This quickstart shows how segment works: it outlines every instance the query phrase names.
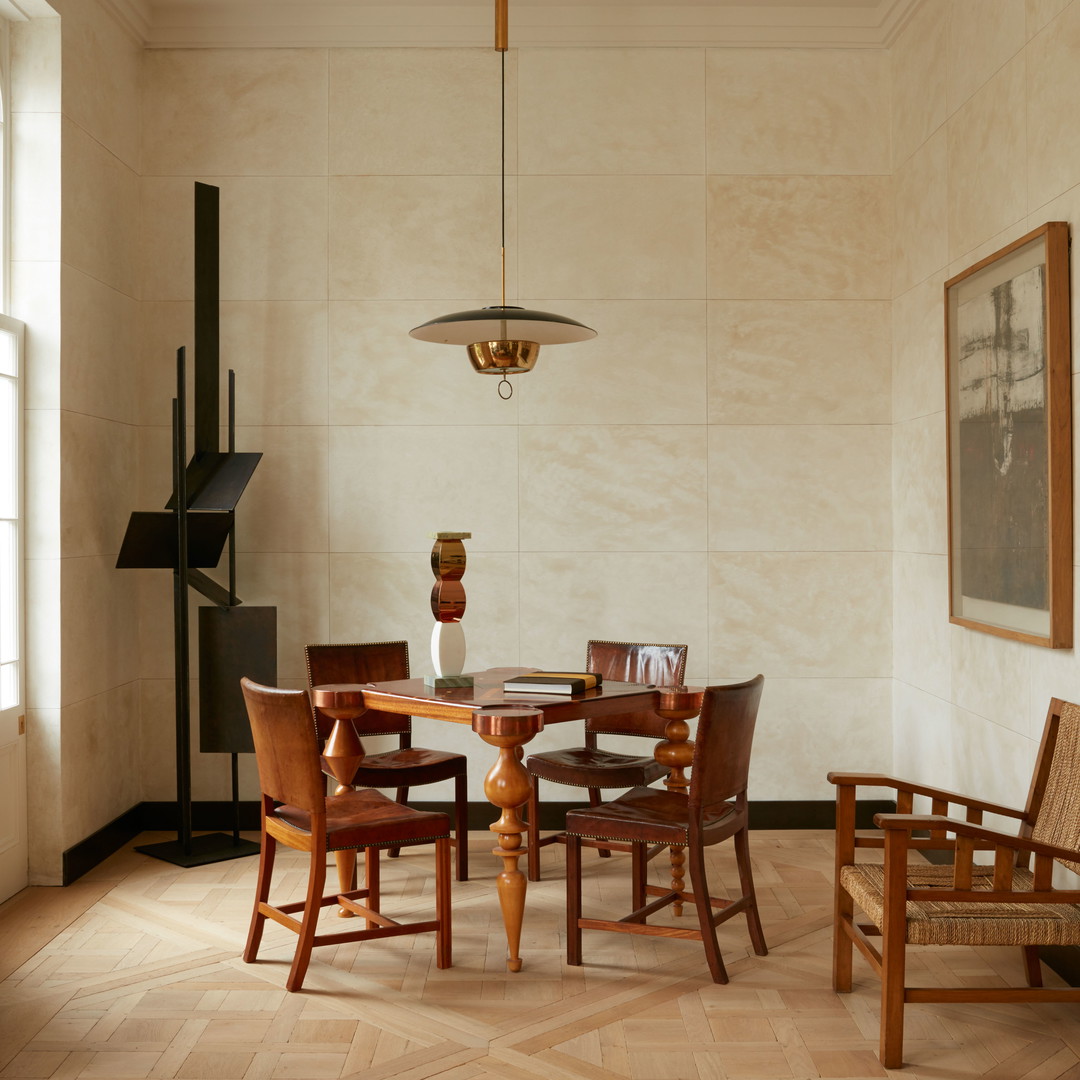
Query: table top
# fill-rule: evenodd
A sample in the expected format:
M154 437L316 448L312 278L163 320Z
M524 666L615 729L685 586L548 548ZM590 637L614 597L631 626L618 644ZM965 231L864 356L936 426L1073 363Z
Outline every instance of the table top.
M471 725L473 711L480 707L504 705L511 708L529 708L542 710L545 724L628 712L653 707L660 701L656 686L605 681L602 686L578 696L506 692L502 685L506 679L539 669L522 667L503 667L468 673L474 680L474 686L438 689L426 685L423 678L418 678L358 685L368 708Z

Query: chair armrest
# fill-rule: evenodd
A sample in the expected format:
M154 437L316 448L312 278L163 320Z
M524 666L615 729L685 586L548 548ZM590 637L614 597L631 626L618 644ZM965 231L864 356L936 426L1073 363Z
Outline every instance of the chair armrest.
M916 831L934 831L949 832L981 842L988 848L1006 848L1052 859L1080 862L1080 851L1051 845L1013 834L1005 833L979 825L939 815L880 814L875 814L874 823L884 830L899 830L909 833Z
M875 822L883 832L886 891L894 904L900 904L904 898L931 901L975 903L1080 903L1080 890L1054 889L1053 878L1056 859L1076 864L1080 859L1080 852L989 829L975 823L953 819L941 815L875 814ZM927 830L933 835L955 834L953 880L950 886L908 888L908 853L912 846L912 832ZM975 882L975 850L993 850L993 866L981 868L982 885ZM1030 887L1024 882L1018 889L1015 869L1027 866L1033 855L1034 861ZM991 876L988 882L984 876L989 868Z
M936 801L955 804L985 813L991 813L1023 820L1026 812L947 790L932 787L884 774L864 773L851 773L831 771L827 775L827 779L838 787L864 786L890 788L900 792L928 797Z

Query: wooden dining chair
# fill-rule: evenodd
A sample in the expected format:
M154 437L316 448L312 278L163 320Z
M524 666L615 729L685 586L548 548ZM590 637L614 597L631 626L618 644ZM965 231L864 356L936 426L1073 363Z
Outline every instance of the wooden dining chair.
M243 956L245 963L256 961L266 919L271 919L297 934L297 944L286 984L287 991L301 990L313 947L427 932L436 933L436 962L439 969L452 966L449 820L446 814L420 811L399 804L372 790L351 790L327 797L307 693L262 686L244 677L241 684L252 732L261 792L261 851L254 909ZM426 921L400 924L380 912L378 857L381 848L434 844L436 851L436 918ZM275 906L268 902L277 844L310 853L305 900ZM327 854L336 851L365 849L369 873L365 888L324 895ZM334 904L368 921L366 929L318 933L320 909Z
M457 881L468 881L468 784L466 755L411 746L411 717L370 710L353 722L359 736L396 735L399 741L396 749L365 755L351 782L357 787L395 789L397 802L407 803L410 788L450 780L454 782L454 841ZM409 679L408 641L401 640L352 644L310 644L304 647L309 687L337 683L362 683ZM314 707L315 723L321 743L328 739L334 721ZM390 857L396 857L396 850L390 850Z
M706 687L697 730L688 792L639 786L607 804L567 812L567 963L582 965L582 929L700 940L703 945L712 981L726 984L728 977L717 941L716 926L739 914L746 914L751 942L756 955L768 955L759 916L749 854L747 784L753 735L764 679L759 675L745 683ZM581 845L586 838L613 841L631 845L632 912L619 920L582 917ZM705 866L705 848L732 838L742 894L734 899L711 898ZM674 881L671 888L646 885L649 850L655 846L685 849L693 893ZM665 906L685 903L696 906L698 931L647 923L647 919Z
M645 786L667 775L669 770L655 761L651 754L640 756L598 747L598 735L629 735L661 740L666 722L649 710L585 720L585 746L543 752L528 756L525 764L530 776L531 788L527 809L528 829L528 879L540 881L540 848L565 841L565 832L560 832L541 838L539 823L539 780L588 789L590 806L600 805L600 791ZM685 673L687 646L592 640L587 642L586 671L600 673L605 680L658 685L682 685ZM613 846L597 842L589 845L599 847L601 856L607 856ZM626 845L613 845L624 850Z
M852 991L852 948L855 944L881 979L880 1059L886 1069L902 1066L904 1009L907 1002L1080 1002L1080 988L1043 988L1038 946L1080 945L1080 889L1054 886L1055 863L1080 874L1080 706L1057 699L1051 700L1026 804L1022 810L888 776L841 772L827 774L837 789L835 911L833 977L836 992ZM954 986L906 987L905 962L908 945L1019 945L1026 986L977 987L959 971ZM894 790L898 812L875 815L876 833L862 836L855 831L856 794L859 786ZM1017 821L1017 835L982 826L985 813ZM917 852L927 850L950 853L951 865L929 865ZM861 849L884 849L884 862L856 861ZM913 814L915 797L929 798L930 814ZM957 807L964 820L948 817L950 805ZM855 922L856 907L870 922ZM976 863L975 851L988 853ZM870 939L880 937L880 950Z

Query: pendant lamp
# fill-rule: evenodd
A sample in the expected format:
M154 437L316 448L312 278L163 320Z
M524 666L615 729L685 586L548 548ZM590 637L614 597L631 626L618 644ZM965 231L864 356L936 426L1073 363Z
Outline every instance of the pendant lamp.
M499 394L505 399L512 397L512 387L506 376L532 370L536 363L541 345L572 343L596 337L596 331L568 317L506 304L505 286L506 190L506 128L505 61L508 44L508 0L495 0L495 48L501 55L501 191L500 304L481 308L451 313L424 323L410 331L410 336L423 341L466 346L473 368L479 373L500 375Z

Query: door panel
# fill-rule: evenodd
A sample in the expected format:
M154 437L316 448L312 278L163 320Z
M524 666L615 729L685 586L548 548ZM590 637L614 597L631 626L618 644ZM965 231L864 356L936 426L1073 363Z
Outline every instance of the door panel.
M20 732L20 716L6 712L0 715L0 902L26 887L28 854L27 839L25 737Z

